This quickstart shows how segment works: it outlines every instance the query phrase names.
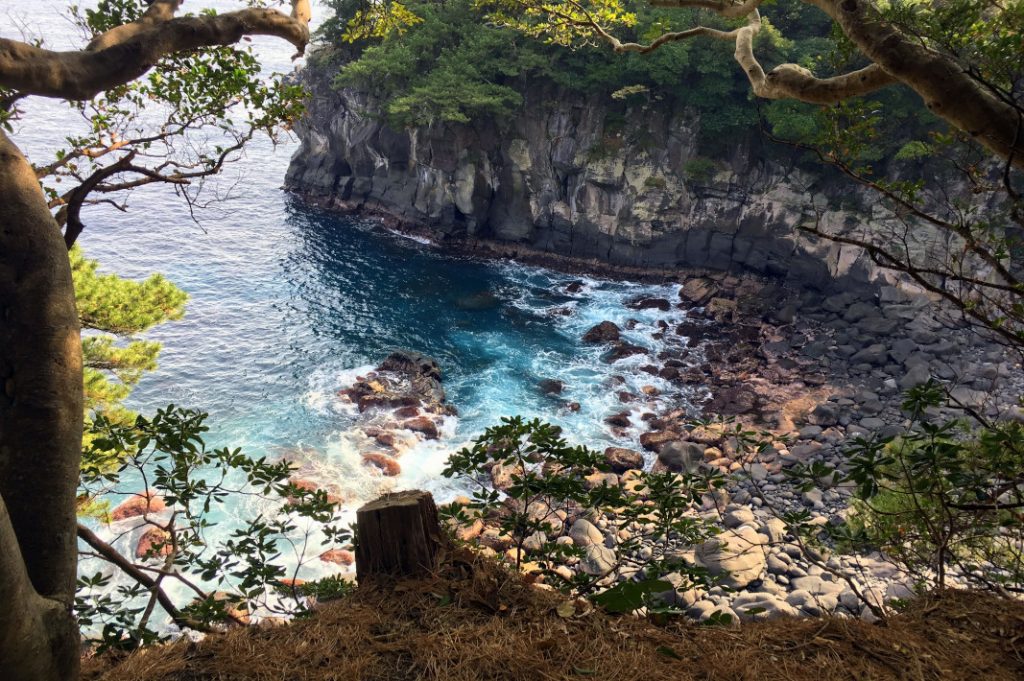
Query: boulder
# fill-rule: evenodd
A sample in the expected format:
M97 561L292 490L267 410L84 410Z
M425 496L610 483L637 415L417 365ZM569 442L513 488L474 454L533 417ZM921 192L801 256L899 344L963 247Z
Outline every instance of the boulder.
M763 576L767 565L764 545L768 539L747 524L738 528L726 531L697 546L695 553L696 562L714 575L725 575L721 583L731 588L740 589Z
M474 540L480 536L485 527L482 519L476 518L467 525L458 525L453 528L455 535L458 540L466 542Z
M362 454L363 464L377 469L384 475L389 477L398 476L401 472L401 467L398 461L392 457L382 453L376 452L368 452Z
M922 363L911 365L907 372L898 382L898 384L901 390L908 390L919 385L927 382L931 377L931 371L927 364Z
M792 605L770 594L764 593L745 593L736 598L731 604L732 609L736 612L742 621L765 621L783 617L795 617L800 614Z
M439 439L439 432L436 424L428 418L424 416L420 416L404 422L403 427L409 430L423 434L426 439Z
M815 407L811 414L811 418L814 424L819 426L826 427L834 426L838 423L839 415L839 411L838 406L832 403L826 402L820 404Z
M630 469L642 469L644 462L644 458L642 453L629 449L617 447L607 447L604 452L605 458L613 472L621 474Z
M723 389L713 396L712 400L706 408L709 413L728 416L737 416L751 413L757 410L759 401L756 394L750 389L743 386L730 386Z
M641 434L639 440L641 445L645 450L658 452L666 443L679 439L679 434L673 431L663 430L661 431L651 431Z
M561 380L547 378L542 380L538 383L538 387L543 394L552 395L557 395L562 393L564 389L564 384Z
M705 278L694 278L685 282L681 288L679 294L681 300L692 303L697 306L703 306L718 294L719 288L713 281Z
M639 310L650 309L657 309L666 312L671 309L671 303L667 299L650 297L636 299L625 304L628 308Z
M699 443L690 442L681 440L678 440L666 443L658 452L658 460L673 472L695 473L704 462L704 456L705 446Z
M141 534L136 545L135 556L140 559L158 556L162 557L169 555L173 550L170 533L164 529L159 527L150 527Z
M880 343L875 343L853 354L850 359L851 364L859 364L863 363L875 366L883 366L887 363L889 354L887 346Z
M374 437L376 443L384 447L394 448L398 442L398 439L395 433L387 431L378 433Z
M649 352L646 348L623 341L619 341L614 343L610 352L604 357L604 361L608 363L613 363L628 357L640 354L646 354Z
M604 321L589 329L583 336L583 342L589 344L596 344L614 342L620 340L621 329L614 323L610 321Z
M441 379L441 370L436 360L419 352L403 350L392 352L380 365L376 371L388 371L408 375L430 376L439 380Z
M631 424L628 412L620 412L609 416L604 419L605 423L614 427L623 428L628 428Z
M513 483L513 466L505 467L501 462L496 462L489 468L489 475L492 485L495 489L503 491L509 488Z
M119 521L148 514L157 513L166 509L166 505L162 497L152 490L148 490L143 493L133 495L113 509L110 515L112 521Z
M355 560L354 552L342 549L331 549L322 553L319 557L321 561L347 566L353 564Z
M603 544L604 536L600 529L584 518L578 518L571 526L569 532L569 536L577 546L583 547L587 547L594 544Z
M609 573L613 571L617 564L617 557L614 550L608 548L600 544L592 544L586 547L584 554L580 561L580 569L586 574L593 576L601 576Z
M753 511L748 507L741 506L730 510L723 516L723 524L728 528L736 528L745 525L754 525L756 521Z
M706 312L709 317L720 323L726 323L735 321L737 306L736 301L724 298L714 298L706 305Z

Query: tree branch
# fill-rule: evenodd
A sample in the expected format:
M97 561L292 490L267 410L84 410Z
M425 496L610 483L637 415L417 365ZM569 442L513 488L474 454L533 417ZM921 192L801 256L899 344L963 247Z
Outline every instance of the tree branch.
M159 604L178 626L189 628L206 633L215 631L212 627L183 615L163 590L157 580L146 574L114 548L105 542L87 527L77 524L77 536L105 559L155 595Z
M148 71L162 58L171 54L205 47L234 44L246 35L264 35L282 38L293 44L301 55L309 39L309 0L292 0L293 9L290 16L273 9L251 8L225 14L175 18L150 24L139 22L121 39L116 36L101 41L114 43L101 49L63 52L42 49L20 41L0 38L0 85L28 94L74 100L86 100L107 89L132 81Z
M66 205L61 207L55 217L58 223L65 225L64 239L66 246L70 250L83 230L85 225L81 222L81 210L88 194L106 179L128 168L135 156L136 152L132 151L114 163L98 170L66 196L67 201Z

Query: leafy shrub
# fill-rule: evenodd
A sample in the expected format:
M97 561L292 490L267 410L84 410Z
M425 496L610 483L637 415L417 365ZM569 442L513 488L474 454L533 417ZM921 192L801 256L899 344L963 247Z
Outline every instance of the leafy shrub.
M249 615L288 616L306 613L313 597L320 599L341 595L347 587L329 579L302 585L294 579L300 568L316 556L308 554L320 544L335 545L349 541L350 532L339 525L334 506L323 490L312 490L290 483L291 464L249 457L237 449L207 447L204 441L206 413L170 406L149 417L139 416L129 426L97 414L92 423L93 432L83 453L81 496L98 499L109 495L135 496L142 488L161 498L167 509L139 511L138 524L155 537L145 554L122 552L80 524L84 558L98 559L113 568L80 577L75 611L85 636L100 648L128 649L166 638L167 628L152 623L158 605L178 628L205 631L230 622L247 622ZM215 536L225 502L239 503L243 499L257 509L225 538ZM114 574L125 577L111 594ZM174 597L183 587L189 598Z
M709 585L713 581L705 571L678 556L680 547L700 544L717 531L698 514L703 496L724 483L720 476L679 475L669 472L636 474L623 485L609 485L598 476L609 469L603 455L582 446L571 446L562 438L560 428L540 421L504 417L500 425L487 429L471 446L452 455L444 472L445 477L464 477L477 483L470 504L445 508L445 518L457 525L467 525L479 518L496 519L500 531L511 539L510 561L521 568L528 552L538 571L553 584L570 593L591 596L595 602L611 611L626 612L644 607L661 613L670 610L654 597L656 593ZM558 542L576 518L594 517L599 514L610 521L618 538L615 563L602 573L594 575L578 571L568 577L556 568L586 557L584 547ZM489 484L495 465L509 482L500 491ZM616 584L615 574L622 569L634 576ZM680 575L674 586L661 578L674 573Z
M946 588L950 572L970 585L1004 594L1024 592L1024 441L1024 425L1017 422L990 422L975 414L972 420L935 421L928 418L929 411L946 403L949 396L941 385L933 381L909 390L902 406L912 423L899 438L857 438L849 452L848 473L836 477L855 486L854 513L844 525L827 530L830 538L856 551L880 550L924 588ZM823 471L797 467L790 473L810 487Z

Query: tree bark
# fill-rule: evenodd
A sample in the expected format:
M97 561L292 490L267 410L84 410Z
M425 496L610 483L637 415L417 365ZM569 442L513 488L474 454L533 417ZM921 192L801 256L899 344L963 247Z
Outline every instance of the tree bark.
M926 47L916 38L905 34L884 19L870 0L808 0L835 20L843 32L865 56L895 78L915 91L933 113L977 140L987 148L1019 169L1024 169L1024 137L1020 112L1009 104L999 99L969 74L964 66L948 56Z
M436 505L429 492L410 491L385 495L357 510L356 553L357 576L360 581L383 576L402 577L419 576L432 573L437 566L438 556L443 543Z
M0 660L20 660L30 665L18 679L74 679L78 673L78 636L70 612L74 597L77 559L75 494L78 481L82 431L82 367L81 344L70 266L64 242L30 164L4 133L0 131L0 196L3 200L0 216L0 503L3 507L0 528L0 599L3 605ZM50 656L38 654L43 648L54 653Z

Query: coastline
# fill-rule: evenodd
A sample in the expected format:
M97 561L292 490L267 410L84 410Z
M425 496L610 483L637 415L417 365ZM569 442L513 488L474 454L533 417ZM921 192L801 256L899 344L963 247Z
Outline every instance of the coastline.
M562 255L523 244L472 237L450 236L438 240L438 232L417 222L399 217L383 208L361 207L333 197L315 194L295 187L284 186L283 191L308 206L341 215L356 217L377 223L383 228L406 236L422 239L452 255L464 256L486 261L511 260L527 265L541 267L568 274L648 284L682 283L691 278L700 277L718 279L731 275L763 282L773 282L793 287L792 283L779 278L770 277L743 270L717 270L705 268L662 268L616 265L594 258L582 258Z
M780 517L790 513L808 513L812 524L822 528L846 521L854 491L847 485L822 480L808 491L787 475L795 467L822 465L841 470L850 444L860 437L894 437L902 433L907 419L901 408L904 391L933 377L942 380L957 400L994 418L1024 418L1012 405L1024 389L1020 366L970 329L959 326L934 301L889 287L868 298L863 291L831 293L747 272L709 272L705 270L644 271L570 258L512 244L457 238L438 240L436 232L386 213L293 192L314 207L374 220L384 229L427 241L450 253L481 259L509 260L582 275L679 285L678 297L626 301L627 308L661 310L662 318L645 332L660 351L650 352L619 340L617 332L599 340L609 352L604 361L612 365L630 355L641 360L619 370L666 381L673 391L701 389L705 398L692 404L696 414L670 401L656 406L649 401L647 387L638 393L618 392L620 405L602 418L611 427L640 429L639 450L607 449L660 470L682 473L694 467L723 474L730 481L720 495L705 499L699 513L732 538L713 549L703 561L746 576L726 589L677 593L675 605L701 622L722 611L742 620L829 613L875 621L870 603L880 606L913 594L912 578L882 554L808 553ZM510 549L495 527L483 523L465 536L487 555L504 556ZM729 431L735 424L763 433L767 448L745 454ZM619 542L605 528L615 527L615 517L588 518L613 555ZM761 547L756 552L734 550L730 542ZM946 407L938 417L952 419L963 415ZM627 470L615 479L624 486L636 471ZM503 479L492 475L493 489L501 489ZM686 314L683 323L671 321L681 310ZM687 555L693 548L680 545L673 549Z

